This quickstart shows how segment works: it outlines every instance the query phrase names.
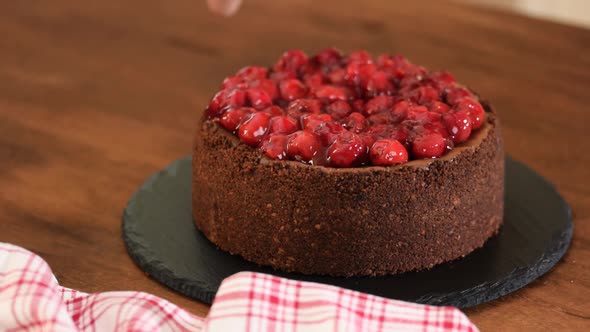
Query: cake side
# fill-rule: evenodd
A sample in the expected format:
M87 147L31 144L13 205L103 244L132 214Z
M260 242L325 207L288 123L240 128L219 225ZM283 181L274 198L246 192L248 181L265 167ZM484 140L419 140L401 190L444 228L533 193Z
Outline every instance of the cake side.
M245 145L214 122L204 119L195 139L193 158L193 214L197 227L214 243L222 249L256 263L287 271L338 276L389 274L427 268L465 255L482 246L486 240L497 232L502 222L504 163L500 124L491 109L486 105L485 135L474 145L470 145L475 138L471 138L452 155L414 165L410 163L395 167L372 167L337 169L307 165L291 161L270 160L257 150Z

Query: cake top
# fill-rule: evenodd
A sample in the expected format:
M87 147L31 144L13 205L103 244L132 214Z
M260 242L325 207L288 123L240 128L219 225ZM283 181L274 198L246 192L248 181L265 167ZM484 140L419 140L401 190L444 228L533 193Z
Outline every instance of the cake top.
M345 55L332 47L310 57L300 50L286 51L271 68L252 66L245 67L223 81L221 89L212 99L206 111L207 117L239 137L243 143L258 149L270 159L299 161L307 164L334 167L388 166L403 163L414 159L437 158L452 150L455 145L468 139L473 131L481 127L485 119L484 110L477 97L467 88L457 83L449 72L432 72L410 62L402 56L383 54L374 59L365 51L358 51Z

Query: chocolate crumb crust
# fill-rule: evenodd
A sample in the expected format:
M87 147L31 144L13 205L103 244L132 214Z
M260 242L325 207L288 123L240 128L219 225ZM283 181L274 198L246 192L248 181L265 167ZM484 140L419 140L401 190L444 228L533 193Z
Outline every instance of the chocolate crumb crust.
M481 101L486 111L486 123L466 141L441 158L428 160L418 160L391 167L366 167L341 169L307 165L293 161L270 160L257 150L248 146L214 122L203 118L196 135L193 154L192 205L196 226L207 238L221 249L250 261L284 271L335 276L376 276L430 268L438 264L465 256L482 245L499 230L503 220L504 174L504 157L500 125L495 113L487 102Z

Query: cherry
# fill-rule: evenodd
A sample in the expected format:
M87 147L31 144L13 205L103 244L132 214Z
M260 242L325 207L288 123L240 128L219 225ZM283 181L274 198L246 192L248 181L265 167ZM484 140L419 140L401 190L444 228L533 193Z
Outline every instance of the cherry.
M238 129L238 128L245 119L248 116L252 113L256 111L255 109L247 107L242 107L240 108L231 108L226 111L220 118L220 124L228 130L233 132Z
M362 99L357 99L353 101L352 101L350 105L351 106L353 111L356 112L364 112L365 106L365 101Z
M348 57L348 62L350 63L365 64L371 64L374 62L373 61L370 54L366 51L362 50L351 52Z
M303 51L299 50L290 50L283 53L283 54L275 65L274 68L275 71L279 71L298 72L302 68L306 66L308 62L308 57Z
M429 134L425 134L415 137L412 143L412 153L415 158L433 158L438 157L442 155L445 149L445 140L441 134L437 133L431 133Z
M367 147L359 135L349 132L342 132L337 136L335 141L328 149L327 161L330 166L337 167L350 167L359 165L366 161L367 157Z
M274 105L271 106L264 109L263 110L263 111L272 117L273 116L279 116L284 114L284 112L282 108L278 106Z
M473 97L473 94L467 89L463 87L458 86L456 87L452 87L447 89L446 92L446 102L451 105L455 105L457 102L459 100L466 97Z
M477 129L483 125L485 118L485 113L483 108L481 104L477 101L471 98L463 98L456 101L455 109L458 111L464 111L468 113L471 120L472 128Z
M282 115L278 115L280 116L275 116L271 118L270 124L269 133L290 134L298 130L299 129L298 124L296 120L290 117Z
M325 102L332 102L338 100L348 100L348 96L345 89L330 85L324 85L317 88L315 92L315 96L321 100Z
M352 112L344 121L343 126L348 129L348 130L357 133L361 133L359 132L365 131L368 126L368 122L366 118L360 113L356 112Z
M440 71L438 72L433 72L428 75L428 79L433 82L433 83L438 89L442 91L444 89L452 87L456 84L456 81L452 74L448 72L444 71Z
M247 90L247 92L248 98L250 102L251 106L259 110L263 109L272 105L272 101L270 96L264 90L257 88L251 88Z
M269 158L279 160L285 160L287 157L287 147L288 137L283 134L271 134L263 139L260 147L264 154L268 156Z
M258 88L266 92L271 98L273 100L277 99L279 95L277 85L273 80L267 79L261 79L250 82L250 86L252 88Z
M394 165L408 161L408 153L405 147L398 141L394 139L381 139L374 142L369 150L369 154L371 161L374 165L387 166Z
M233 76L225 78L222 84L222 89L247 88L247 83L244 83L244 81L241 77Z
M232 107L236 108L244 105L246 101L246 93L242 90L221 90L213 97L207 109L207 113L210 118L218 117L223 114L223 111L227 108Z
M321 51L313 58L315 62L316 62L321 65L327 67L331 66L338 65L342 59L342 55L340 51L334 48L328 48Z
M365 91L365 95L369 97L373 97L379 95L393 95L395 91L394 85L390 82L388 74L382 71L377 71L371 75L367 83Z
M262 139L266 134L269 128L270 119L269 115L263 112L256 112L250 116L247 120L243 122L238 131L238 135L241 141L248 145L253 146L258 146Z
M309 74L304 76L304 81L305 85L311 89L317 88L323 85L324 83L324 78L321 73L315 73L313 74Z
M346 70L342 68L338 67L337 67L333 69L327 74L327 80L333 84L337 84L339 85L345 83Z
M371 99L367 102L365 106L364 113L368 116L385 111L389 111L392 106L394 102L393 97L389 96L378 96Z
M406 94L406 98L411 101L420 104L427 104L439 100L440 96L438 90L430 86L420 86L410 91Z
M250 81L263 79L267 78L268 72L267 68L262 67L258 66L248 66L241 69L237 72L236 76L246 81Z
M307 131L297 131L289 136L287 147L287 153L290 158L294 160L303 161L307 162L311 161L318 151L320 146L316 135L311 132Z
M443 120L449 134L454 143L460 143L466 140L469 136L471 132L471 120L468 112L464 110L455 112L443 114Z
M429 111L438 113L443 114L449 112L450 108L448 105L442 102L438 101L433 101L435 102L430 103L429 107Z
M286 110L288 115L295 119L299 119L303 113L320 113L321 111L322 104L319 100L315 99L299 99L289 103Z
M305 114L301 116L301 120L302 128L306 130L314 131L317 127L318 128L321 124L333 121L331 115L327 114Z
M282 81L279 85L280 95L285 101L291 101L302 98L307 94L307 88L302 82L297 79L290 79Z
M328 146L334 142L339 134L348 131L343 126L337 123L331 122L324 122L313 131L319 136L321 142L324 146Z
M352 109L349 103L345 101L339 100L338 100L326 106L326 111L327 113L332 115L332 118L336 120L340 120L344 118L350 114L352 110Z
M377 70L376 64L368 63L350 63L346 69L346 74L344 78L349 85L354 85L362 87L360 88L365 88L369 79Z
M288 71L273 71L269 76L270 79L276 82L278 82L289 79L296 79L298 75L294 72Z

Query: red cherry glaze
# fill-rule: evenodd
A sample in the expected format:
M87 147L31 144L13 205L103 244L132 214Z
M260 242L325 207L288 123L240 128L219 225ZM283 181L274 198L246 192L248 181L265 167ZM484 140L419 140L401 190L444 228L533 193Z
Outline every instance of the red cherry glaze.
M260 147L264 154L270 158L278 160L283 160L287 159L287 147L288 137L283 134L270 134L263 139Z
M231 108L226 111L220 118L220 124L225 128L230 131L234 132L250 114L256 111L255 109L246 107L239 108Z
M250 116L247 120L242 123L238 130L238 135L241 141L248 145L253 146L258 146L261 141L268 131L270 122L270 116L263 112L256 112Z
M364 142L359 135L349 132L344 132L337 136L335 141L328 149L327 161L330 166L343 168L355 166L359 165L366 161L367 157L367 148Z
M280 115L271 118L270 124L269 133L286 134L291 134L299 129L298 124L296 120L290 117L284 115Z
M300 81L296 79L288 79L280 82L279 86L280 94L281 98L289 102L298 99L303 98L307 93L308 88Z
M253 66L245 67L223 81L221 90L211 99L205 113L212 121L218 121L220 126L237 135L244 144L260 148L261 153L272 159L281 160L290 159L310 164L331 167L351 167L376 165L385 166L403 163L411 159L436 158L469 139L472 133L485 123L485 111L477 96L460 84L447 72L429 72L400 55L381 55L374 60L367 51L356 51L346 56L336 49L328 48L311 57L299 50L286 51L272 68Z
M441 156L445 150L445 140L440 134L436 133L431 133L418 136L413 140L412 145L412 152L414 157L419 159L424 158L433 158Z
M371 147L369 151L370 158L373 165L386 166L394 165L408 161L408 153L405 147L398 141L394 139L381 139L374 142Z
M287 145L287 154L291 160L295 160L308 162L312 160L319 150L320 147L318 139L314 133L307 131L297 131L289 136L289 139Z

